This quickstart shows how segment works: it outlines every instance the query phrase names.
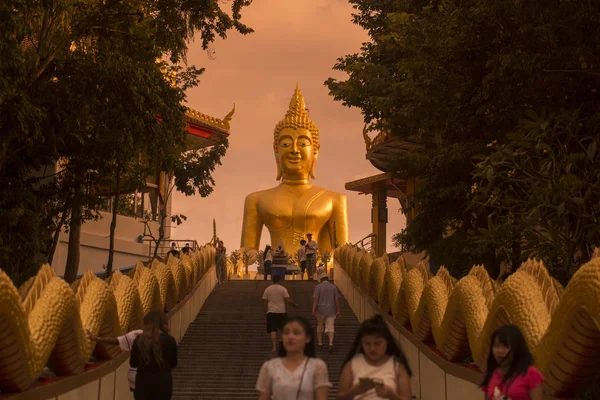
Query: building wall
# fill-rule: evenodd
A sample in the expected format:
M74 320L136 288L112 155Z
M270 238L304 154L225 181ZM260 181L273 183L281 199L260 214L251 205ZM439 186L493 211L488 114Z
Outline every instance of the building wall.
M100 212L100 218L96 221L89 221L82 225L79 272L83 273L90 269L94 272L102 272L108 260L110 226L112 215L106 212ZM139 242L138 237L144 233L144 225L140 219L119 215L117 219L117 225L115 233L115 246L114 269L122 268L134 265L140 260L147 259L149 251L148 242ZM55 256L52 265L58 275L63 275L66 263L69 235L63 232L60 237ZM159 222L149 222L153 235L158 235Z

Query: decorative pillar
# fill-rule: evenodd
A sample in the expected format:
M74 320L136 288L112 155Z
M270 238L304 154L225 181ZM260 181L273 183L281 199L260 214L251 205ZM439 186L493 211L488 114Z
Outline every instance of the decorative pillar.
M371 217L373 229L373 232L376 236L372 246L377 256L381 256L386 253L387 236L386 235L386 226L388 221L387 198L387 188L384 182L380 182L372 193L372 212Z

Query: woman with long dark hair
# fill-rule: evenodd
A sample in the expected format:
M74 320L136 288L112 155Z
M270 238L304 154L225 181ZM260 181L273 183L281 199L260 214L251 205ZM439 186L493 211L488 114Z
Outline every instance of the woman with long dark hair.
M327 366L322 360L315 358L316 354L313 331L309 321L302 317L292 317L287 320L282 330L282 342L279 349L279 357L271 359L262 365L257 382L256 388L260 393L259 400L327 400L328 389L332 386L328 377Z
M383 399L412 400L410 378L412 373L399 345L393 337L382 316L376 315L362 323L349 353L343 365L340 380L337 398L341 400L362 400Z
M160 311L151 311L144 316L144 332L135 338L130 358L130 366L137 369L134 393L135 400L170 400L172 395L172 379L171 370L177 366L177 345L175 339L168 334L168 321L166 315Z
M265 249L263 253L264 260L263 264L264 274L264 280L267 280L267 276L272 273L271 272L271 268L273 261L273 251L270 245L266 245Z
M491 346L487 361L487 370L481 387L485 394L485 400L542 400L543 396L542 384L545 377L533 366L534 360L523 335L519 328L514 325L506 325L497 329L492 335Z

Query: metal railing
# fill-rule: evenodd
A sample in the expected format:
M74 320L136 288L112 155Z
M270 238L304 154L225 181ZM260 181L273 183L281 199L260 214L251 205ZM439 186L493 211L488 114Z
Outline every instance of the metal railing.
M354 246L358 246L362 249L366 251L370 251L376 243L377 238L377 234L371 233L355 243L354 242Z
M176 250L181 251L187 244L193 252L200 247L197 241L192 239L162 239L158 244L158 250L157 255L165 260L167 254L171 249L171 244L174 243L176 244ZM149 244L148 248L149 248L148 257L150 260L153 256L157 244L154 240L150 239L145 239Z

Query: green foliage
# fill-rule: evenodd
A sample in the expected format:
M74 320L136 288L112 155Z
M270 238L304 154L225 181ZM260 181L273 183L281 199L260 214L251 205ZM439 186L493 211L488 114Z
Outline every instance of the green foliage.
M0 265L18 284L32 274L51 252L53 232L64 223L73 225L73 221L60 218L75 210L83 210L83 220L96 218L98 206L112 193L132 191L144 184L147 176L155 176L161 171L179 172L177 188L187 194L209 195L214 184L210 175L226 151L227 141L220 142L212 149L202 153L186 152L184 111L185 90L196 85L203 69L179 64L184 61L189 41L198 35L205 50L217 35L224 38L231 28L245 34L253 31L240 22L242 8L250 4L249 0L233 0L230 15L221 9L218 0L154 0L147 2L112 0L92 4L61 1L39 2L28 0L9 0L0 4L0 129L0 245ZM58 172L52 167L59 160L65 161ZM175 84L164 76L178 75ZM157 63L156 59L169 58L169 63Z
M241 254L239 250L235 250L230 254L229 259L233 266L233 272L236 276L238 273L239 266L238 263L241 259Z
M212 146L194 151L187 151L179 156L173 170L175 177L175 184L178 190L188 196L198 193L202 197L206 197L212 193L215 182L211 174L217 165L221 165L221 160L228 148L228 141L227 137L223 135L214 137Z
M511 256L510 245L516 234L521 242L522 257L535 257L545 261L552 274L565 284L578 266L590 259L594 247L600 246L600 165L597 149L600 136L600 112L588 117L582 117L578 111L568 112L564 110L556 114L548 115L528 111L514 133L509 134L507 144L491 146L489 155L477 165L474 174L473 200L479 205L493 210L489 217L488 229L481 229L480 241L508 250L503 253L505 260Z
M470 196L476 154L486 154L489 142L506 143L506 133L514 130L526 110L535 109L556 113L561 109L580 110L580 117L589 116L597 108L600 59L597 50L600 44L597 28L600 17L600 2L552 1L546 2L501 2L473 1L463 2L404 0L350 0L356 10L353 20L369 32L371 40L363 45L360 52L340 58L334 69L348 73L349 79L342 81L328 79L326 84L334 98L346 105L360 108L371 130L386 130L396 139L418 138L423 144L424 150L417 154L403 154L400 175L425 180L406 211L416 208L420 213L404 231L395 236L396 244L408 251L428 253L437 264L445 264L456 276L474 264L484 263L494 278L498 273L500 260L499 247L494 241L480 241L480 229L489 229L491 208L485 206L474 208Z

